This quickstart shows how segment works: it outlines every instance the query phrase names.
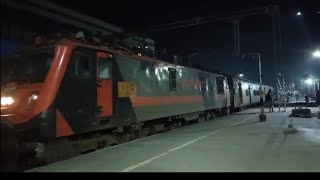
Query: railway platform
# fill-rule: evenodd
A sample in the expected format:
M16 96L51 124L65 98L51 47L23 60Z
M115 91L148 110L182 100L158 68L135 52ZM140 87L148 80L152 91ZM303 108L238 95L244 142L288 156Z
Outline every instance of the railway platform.
M276 107L275 112L269 114L266 108L267 122L259 122L259 108L248 109L234 114L187 126L135 140L127 143L101 149L97 151L63 161L29 170L26 172L320 172L320 120L316 117L307 118L295 117L288 117L291 113L292 107L288 107L286 112L279 111ZM285 133L285 129L287 128L291 120L297 131L296 133ZM318 108L311 108L312 114L317 114Z

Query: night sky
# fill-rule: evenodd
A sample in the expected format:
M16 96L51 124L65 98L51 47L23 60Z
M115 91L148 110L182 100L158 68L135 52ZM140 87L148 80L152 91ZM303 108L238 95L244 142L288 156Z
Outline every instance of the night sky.
M304 74L311 74L320 77L320 61L312 58L311 54L316 48L320 49L320 12L320 0L282 1L258 0L254 1L250 0L225 0L221 1L183 0L151 0L147 1L131 0L124 1L118 0L102 0L78 1L50 0L60 5L100 19L123 28L128 32L137 32L137 30L146 29L151 26L199 17L231 12L239 10L278 4L280 6L281 20L282 48L282 57L279 63L279 68L286 78L292 82L301 79ZM202 25L148 34L149 37L155 40L157 50L161 50L164 48L171 53L199 52L192 59L192 65L204 67L209 69L220 70L233 75L244 73L247 79L258 80L258 75L257 63L250 61L244 61L241 57L231 55L234 49L233 34L233 25L225 22L217 22ZM275 78L272 69L273 53L272 24L271 17L267 15L261 15L248 17L242 20L240 24L240 29L241 53L252 52L259 52L262 56L262 68L264 76L264 81L270 84ZM296 16L297 11L301 11L303 16Z

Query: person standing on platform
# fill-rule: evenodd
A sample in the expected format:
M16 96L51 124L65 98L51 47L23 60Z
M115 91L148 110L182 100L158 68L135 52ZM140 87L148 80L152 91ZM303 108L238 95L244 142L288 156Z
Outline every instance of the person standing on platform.
M272 112L270 111L274 112L273 109L273 100L271 92L271 89L269 89L267 95L266 93L265 101L266 99L266 103L269 109L269 112Z

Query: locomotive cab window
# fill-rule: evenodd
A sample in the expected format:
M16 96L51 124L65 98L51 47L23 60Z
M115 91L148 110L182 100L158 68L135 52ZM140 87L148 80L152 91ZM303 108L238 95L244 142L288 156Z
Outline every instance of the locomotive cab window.
M169 82L170 90L173 91L171 90L176 90L176 69L172 68L167 69L169 70Z
M46 48L42 48L30 49L16 52L12 55L5 57L1 63L1 85L3 85L11 82L15 82L19 84L32 83L39 83L44 81L50 68L52 62L54 57L54 47L48 47Z
M109 64L108 59L100 59L98 62L98 72L99 78L104 79L109 79L111 76L111 71L110 62Z
M86 79L92 77L93 73L93 69L92 62L93 64L92 58L93 57L89 55L79 51L75 53L75 73L76 77L80 78L84 78Z
M224 80L223 82L224 78L222 77L216 77L217 91L218 94L224 94Z

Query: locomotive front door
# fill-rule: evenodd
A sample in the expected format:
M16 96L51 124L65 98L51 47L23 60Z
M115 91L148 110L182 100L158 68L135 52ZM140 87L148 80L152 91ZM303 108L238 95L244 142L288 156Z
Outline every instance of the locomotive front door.
M110 117L113 115L113 95L112 68L112 60L111 55L108 54L104 52L98 52L97 55L97 103L98 115L97 113L98 118L102 118L102 119Z

